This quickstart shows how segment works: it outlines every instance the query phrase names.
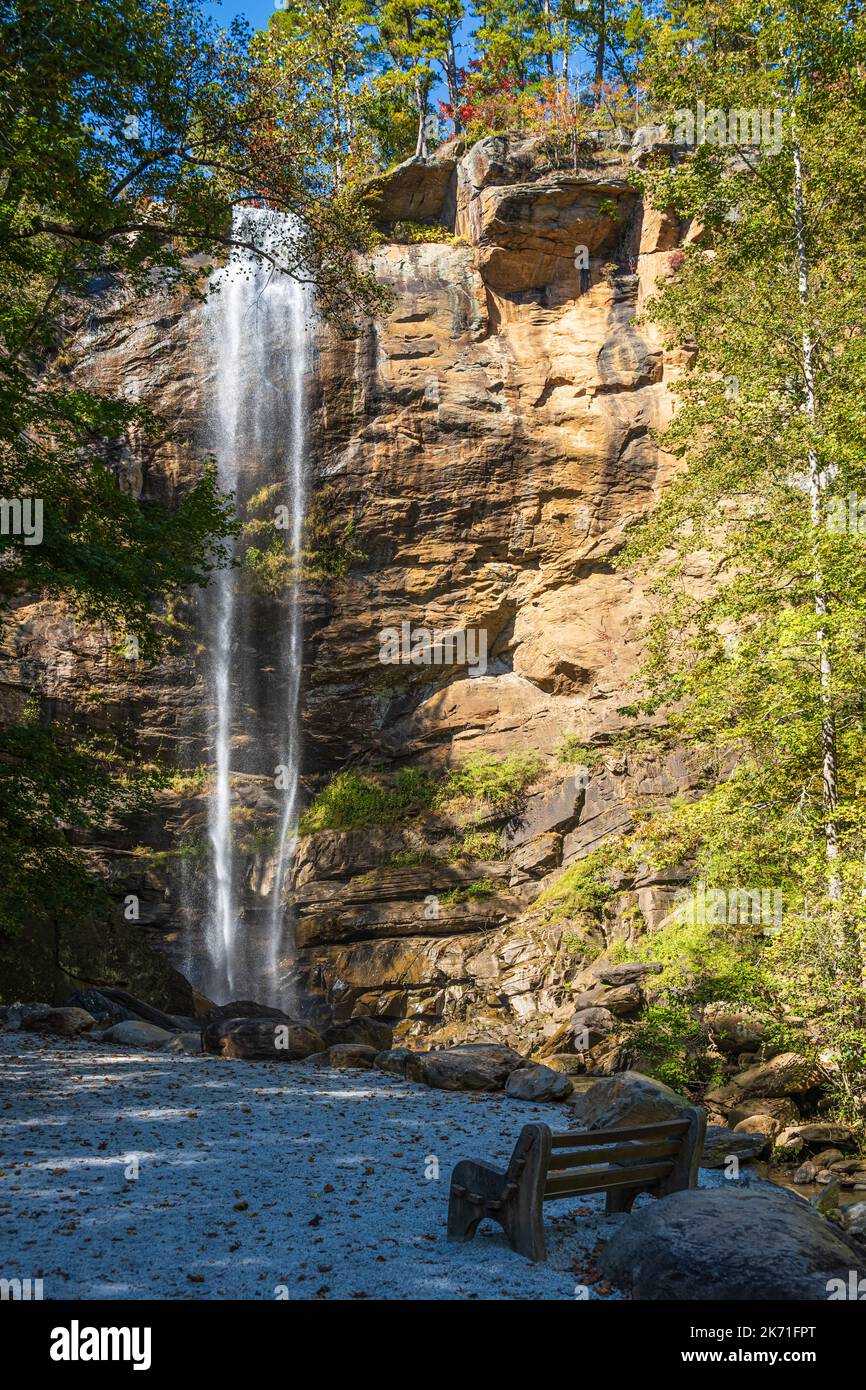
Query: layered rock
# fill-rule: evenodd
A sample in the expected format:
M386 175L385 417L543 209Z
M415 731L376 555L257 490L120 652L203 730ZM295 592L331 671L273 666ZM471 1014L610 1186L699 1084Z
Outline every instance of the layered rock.
M300 991L319 995L345 1017L358 1013L401 1021L402 1032L431 1038L543 1042L569 1015L577 973L615 935L629 937L660 922L672 905L676 878L621 876L612 906L594 936L579 922L552 919L536 900L560 874L633 825L633 810L696 787L702 770L677 751L636 759L608 752L639 656L647 599L641 585L612 566L628 527L651 509L673 465L655 441L671 414L670 381L683 364L665 352L655 331L634 321L682 232L676 219L647 209L630 184L627 156L601 148L578 169L550 166L538 141L493 136L465 152L457 145L428 161L413 160L374 182L368 200L385 238L371 264L392 297L387 312L346 339L322 324L310 382L312 495L333 538L348 537L346 577L307 583L305 597L304 778L311 794L334 769L358 765L393 770L412 762L440 771L473 753L538 753L544 770L518 815L499 825L500 857L408 867L393 860L444 846L455 828L431 815L414 823L302 837L291 888L297 915L297 955L286 965ZM81 628L61 606L24 596L2 653L21 680L3 694L8 716L34 688L50 707L114 730L140 753L189 768L212 761L201 639L193 597L166 617L172 639L166 659L152 668L117 654L110 633ZM111 460L123 485L139 497L173 501L204 466L205 359L201 307L165 292L132 306L110 290L95 300L80 376L93 386L134 396L166 418L165 435L146 448L120 441ZM156 814L104 830L88 847L119 901L134 893L142 911L124 929L157 946L196 981L207 852L205 786L190 785L162 795ZM237 729L232 754L238 838L246 864L245 929L254 939L272 883L267 838L277 805L259 738ZM483 634L487 666L383 664L381 632L411 626ZM567 736L602 752L580 778L555 755ZM260 661L267 661L267 623L279 621L279 606L263 610ZM407 241L415 222L426 223L437 240ZM491 891L476 899L458 892L483 880Z

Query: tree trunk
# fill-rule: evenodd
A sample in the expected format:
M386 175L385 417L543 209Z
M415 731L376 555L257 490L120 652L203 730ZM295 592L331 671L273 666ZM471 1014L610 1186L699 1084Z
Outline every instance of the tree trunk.
M597 90L596 103L600 103L600 88L603 81L606 51L606 19L605 0L600 0L599 9L597 43L596 47L594 80Z
M841 894L836 862L839 854L837 817L838 801L838 775L835 718L831 701L832 667L822 626L817 633L819 649L819 675L822 707L821 748L822 753L824 834L828 874L828 888L831 899L838 900ZM800 148L795 136L793 148L795 223L798 265L798 294L801 307L805 312L809 285L809 268L805 232L804 197ZM806 390L805 409L811 424L817 423L818 411L812 338L805 320L801 338L801 359ZM811 522L816 534L823 521L823 501L827 480L814 448L810 448L808 455L808 470ZM814 573L815 585L815 612L820 621L827 616L827 601L820 565L816 560Z
M427 113L427 88L419 73L415 81L415 92L418 111L418 129L415 156L427 157L426 119Z
M463 128L458 112L459 96L460 98L453 29L449 25L446 29L446 46L445 69L446 80L455 135L460 134Z

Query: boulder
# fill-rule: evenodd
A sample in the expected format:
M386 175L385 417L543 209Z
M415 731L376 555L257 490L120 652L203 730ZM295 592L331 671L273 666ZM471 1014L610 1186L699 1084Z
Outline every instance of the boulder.
M739 1134L762 1135L772 1144L782 1127L782 1123L768 1114L759 1112L743 1119L733 1126L733 1132Z
M844 1230L849 1234L862 1240L866 1240L866 1201L861 1201L849 1205L840 1209L840 1220Z
M124 1021L113 1025L102 1032L102 1040L126 1046L148 1047L157 1047L170 1042L179 1035L143 1021Z
M798 1167L792 1177L792 1182L797 1185L808 1185L814 1182L817 1174L817 1170L814 1164L810 1161L806 1161Z
M333 1024L323 1030L322 1036L327 1047L348 1044L359 1044L373 1049L377 1052L386 1051L391 1048L393 1040L393 1028L381 1020L365 1016L358 1016L346 1021Z
M364 187L363 200L376 224L387 226L396 221L410 221L427 224L443 221L448 215L449 194L453 197L454 173L457 161L452 158L428 158L413 156L383 173L368 180Z
M571 1076L584 1074L585 1069L585 1059L577 1054L567 1053L555 1053L545 1058L545 1065L561 1073Z
M799 1122L800 1116L795 1103L788 1097L768 1097L751 1100L742 1100L728 1110L728 1122L734 1129L742 1121L756 1115L767 1115L777 1122L779 1130Z
M162 1046L161 1050L188 1055L201 1055L203 1051L200 1031L174 1034Z
M596 1006L577 1010L571 1017L570 1022L573 1033L577 1034L583 1030L600 1033L606 1033L615 1025L614 1014L605 1007Z
M717 1046L721 1051L734 1054L755 1049L764 1041L770 1020L741 1010L733 1010L720 1005L708 1005L704 1011L704 1019Z
M505 1088L506 1095L513 1099L536 1102L564 1100L572 1093L573 1087L570 1078L561 1072L546 1066L537 1065L523 1066L511 1072L507 1080Z
M813 1146L819 1149L830 1144L850 1147L854 1140L854 1134L847 1126L826 1122L803 1123L785 1128L777 1137L777 1147L796 1153L804 1146Z
M604 1008L616 1016L622 1016L634 1013L640 1008L643 997L640 987L636 982L611 988L605 991L602 1002Z
M722 1127L713 1125L707 1127L703 1151L700 1162L700 1167L711 1168L720 1168L726 1166L732 1156L740 1162L750 1162L764 1154L769 1149L769 1141L763 1133L735 1131Z
M827 1300L831 1279L848 1279L848 1271L862 1266L862 1249L796 1196L772 1184L757 1181L745 1187L730 1183L721 1188L684 1190L648 1204L623 1223L596 1260L603 1276L638 1300L756 1301L775 1300Z
M507 1047L494 1044L466 1044L442 1050L411 1054L405 1073L409 1079L423 1082L431 1087L449 1090L502 1090L512 1072L527 1065L525 1059Z
M138 1017L133 1011L111 999L100 991L94 988L72 992L63 1002L65 1006L82 1008L91 1014L99 1026L106 1027L118 1022L134 1020Z
M661 973L664 967L661 963L627 962L612 966L604 966L596 969L592 972L595 978L607 985L613 987L629 984L639 983L648 976Z
M260 1004L253 1001L232 1001L224 1005L215 1006L203 1017L203 1024L236 1018L258 1018L275 1019L288 1022L294 1022L283 1010L276 1007Z
M255 1018L233 1018L214 1021L206 1025L202 1032L203 1050L214 1055L247 1060L265 1059L275 1061L290 1061L302 1059L324 1050L323 1039L313 1029L298 1023L265 1017Z
M375 1065L378 1069L386 1073L406 1078L408 1066L412 1058L416 1055L411 1050L398 1047L381 1052L376 1056Z
M36 1002L18 1002L2 1006L2 1026L9 1031L17 1031L28 1026L29 1021L46 1015L52 1011L52 1006L46 1003Z
M94 1027L96 1021L92 1015L84 1009L76 1007L57 1007L31 1014L23 1019L20 1026L27 1031L45 1032L65 1037L73 1037Z
M788 1051L736 1075L726 1087L707 1093L707 1100L721 1104L737 1105L741 1100L768 1097L788 1096L804 1093L820 1085L823 1079L822 1071L814 1062L795 1053Z
M599 1081L582 1095L573 1108L581 1128L594 1129L635 1126L674 1119L692 1103L663 1084L637 1072L625 1071Z
M374 1047L358 1043L345 1043L331 1046L327 1052L328 1063L332 1068L340 1070L347 1069L373 1069L376 1063L377 1053Z

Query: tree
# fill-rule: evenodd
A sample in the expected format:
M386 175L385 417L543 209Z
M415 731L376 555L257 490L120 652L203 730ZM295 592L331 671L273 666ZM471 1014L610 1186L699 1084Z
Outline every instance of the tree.
M784 966L790 939L809 940L815 961L831 940L837 998L846 1005L844 1048L836 1035L836 1061L851 1103L862 1108L866 1053L864 854L866 847L866 704L866 556L858 509L866 438L866 360L860 324L866 283L866 235L858 212L865 188L863 38L838 0L794 7L777 16L752 0L719 9L685 4L658 22L651 33L647 67L655 100L668 108L674 133L694 130L695 93L705 102L704 139L674 168L659 168L647 178L656 203L697 219L701 237L674 261L672 277L649 309L676 343L698 354L679 386L680 405L665 442L686 464L630 545L626 558L655 569L659 610L650 628L642 711L665 710L675 733L704 752L712 775L701 799L652 817L644 842L669 863L691 859L707 881L777 885L786 890L786 931L769 950L777 962L780 989L796 982Z

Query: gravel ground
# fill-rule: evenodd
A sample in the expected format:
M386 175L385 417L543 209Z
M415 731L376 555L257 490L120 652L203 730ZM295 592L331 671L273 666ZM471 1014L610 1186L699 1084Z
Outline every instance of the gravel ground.
M512 1252L494 1226L485 1222L471 1245L452 1245L444 1237L451 1166L461 1157L478 1157L505 1164L522 1124L533 1121L563 1124L558 1106L522 1104L497 1095L442 1092L372 1072L334 1072L300 1064L251 1063L113 1048L101 1043L51 1041L37 1035L0 1032L0 1278L44 1278L44 1298L191 1298L574 1299L579 1284L593 1297L619 1297L593 1278L591 1252L624 1218L602 1216L602 1196L546 1206L549 1263L535 1266Z

